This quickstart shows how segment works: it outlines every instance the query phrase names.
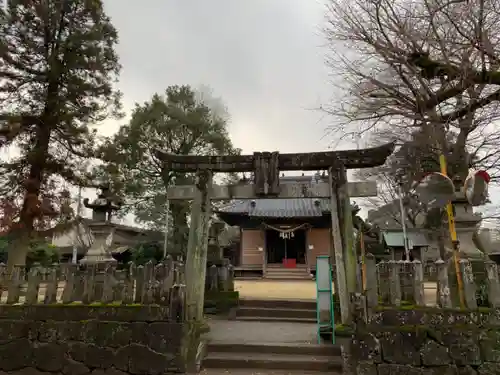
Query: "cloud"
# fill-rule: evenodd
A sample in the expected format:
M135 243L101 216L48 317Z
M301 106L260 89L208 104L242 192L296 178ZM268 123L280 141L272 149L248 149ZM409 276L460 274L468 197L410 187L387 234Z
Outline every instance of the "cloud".
M209 85L225 102L232 118L230 132L235 144L245 152L277 150L281 152L318 151L326 148L331 140L323 138L327 124L321 113L313 110L330 97L329 77L324 62L323 40L320 31L323 22L324 4L320 1L286 0L259 0L245 1L223 0L152 0L142 1L104 0L106 10L119 32L120 42L118 49L123 67L120 85L127 107L149 99L154 92L158 92L173 84ZM102 132L109 135L118 128L114 122L108 122Z

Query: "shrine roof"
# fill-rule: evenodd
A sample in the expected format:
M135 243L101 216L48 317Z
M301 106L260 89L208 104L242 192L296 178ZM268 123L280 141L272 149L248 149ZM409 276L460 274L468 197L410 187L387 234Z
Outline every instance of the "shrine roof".
M401 231L391 232L393 231L383 231L383 239L388 247L404 247L404 233ZM429 246L429 243L424 233L420 232L415 232L409 231L407 234L407 238L410 248L417 247Z
M329 199L307 198L290 198L288 199L257 199L235 200L224 206L219 209L217 213L236 214L247 215L251 217L284 218L303 217L320 217L329 212Z
M235 200L224 206L216 212L223 214L243 215L251 217L272 218L290 218L299 217L303 218L312 217L321 217L330 210L329 199L323 198L324 199L301 197L303 198L287 198L253 199ZM280 176L280 184L307 184L320 182L324 178L317 174L315 175L289 176Z

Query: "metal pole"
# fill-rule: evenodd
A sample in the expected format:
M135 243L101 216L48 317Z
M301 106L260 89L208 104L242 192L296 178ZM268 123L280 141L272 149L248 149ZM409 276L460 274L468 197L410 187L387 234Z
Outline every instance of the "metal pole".
M72 255L72 263L75 264L77 263L77 256L78 248L77 243L80 226L80 222L81 204L81 197L82 189L80 186L78 192L77 214L76 216L77 220L76 221L76 225L74 233L74 237Z
M400 185L398 190L400 207L401 215L401 219L403 234L404 245L406 257L406 261L410 261L410 257L409 250L407 235L406 226L406 222L404 209L403 198L402 188Z

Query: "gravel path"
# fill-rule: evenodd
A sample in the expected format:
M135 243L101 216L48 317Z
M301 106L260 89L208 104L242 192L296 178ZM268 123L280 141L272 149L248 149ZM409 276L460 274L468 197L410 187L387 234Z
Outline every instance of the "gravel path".
M307 280L301 281L262 280L241 280L235 279L235 290L240 291L240 298L255 299L268 299L307 300L316 300L316 285L314 281ZM426 305L432 306L436 304L436 284L431 282L424 282L424 296Z

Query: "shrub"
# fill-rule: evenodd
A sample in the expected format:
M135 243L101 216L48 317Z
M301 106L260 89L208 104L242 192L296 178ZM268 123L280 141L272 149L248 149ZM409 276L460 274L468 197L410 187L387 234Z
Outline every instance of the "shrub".
M148 242L146 243L142 243L131 249L131 260L137 265L143 265L151 260L156 263L160 262L163 258L164 252L163 254L163 249L161 243L157 242Z
M43 242L36 242L31 245L31 249L26 258L26 266L29 270L34 263L37 263L45 267L49 266L60 261L60 255L57 249L54 245Z

